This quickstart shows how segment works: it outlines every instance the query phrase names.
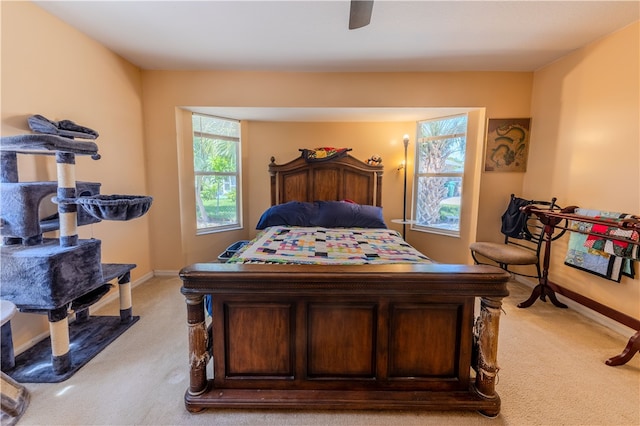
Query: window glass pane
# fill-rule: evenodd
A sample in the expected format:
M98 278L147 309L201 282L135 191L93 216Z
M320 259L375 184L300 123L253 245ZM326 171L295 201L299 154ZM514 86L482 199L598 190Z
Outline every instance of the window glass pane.
M214 135L227 136L229 137L240 138L240 127L238 121L221 119L214 117L196 114L192 114L192 118L193 132L208 133Z
M441 139L433 139L425 141L418 140L418 156L419 160L418 169L418 173L462 173L464 170L464 166L466 143L466 137L452 137Z
M449 135L462 134L466 133L467 122L467 118L466 114L461 116L457 116L437 119L435 120L423 121L419 123L419 137L435 137L445 135Z
M240 137L240 121L204 115L192 114L193 142L197 229L199 233L219 229L237 228L240 223L239 189L237 185L239 181Z
M460 231L460 215L466 146L467 114L457 116L434 119L419 122L417 130L416 157L416 172L414 188L414 226L418 229L422 228L437 229L445 233L456 234Z
M212 144L210 139L199 136L194 134L193 141L194 163L194 171L211 171L210 163L210 159L212 151Z
M420 207L417 211L415 220L417 225L432 227L442 229L459 231L460 205L462 185L462 177L418 177L418 185L417 202Z
M208 176L196 175L196 185L197 217L198 229L230 225L238 223L237 205L236 176Z
M205 137L194 135L194 170L197 172L236 172L237 168L237 160L238 142Z

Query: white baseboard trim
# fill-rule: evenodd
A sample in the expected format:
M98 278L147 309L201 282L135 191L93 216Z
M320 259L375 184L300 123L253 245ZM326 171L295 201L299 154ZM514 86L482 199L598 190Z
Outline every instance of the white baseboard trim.
M179 271L175 270L154 270L154 276L172 276L176 277L179 275Z
M560 294L556 293L558 300L568 306L573 310L587 318L592 320L597 323L626 338L633 336L637 331L597 312ZM523 284L532 289L537 285L537 282L518 276L514 277L518 282Z

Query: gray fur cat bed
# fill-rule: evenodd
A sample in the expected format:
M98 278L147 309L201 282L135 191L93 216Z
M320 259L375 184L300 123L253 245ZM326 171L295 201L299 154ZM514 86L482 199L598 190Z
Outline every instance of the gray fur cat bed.
M24 135L7 136L0 138L0 150L24 154L48 154L52 155L58 152L62 152L71 153L79 155L91 155L95 159L99 159L97 143L86 141L78 141L60 136L56 135L42 134L22 134Z
M101 220L126 221L143 216L149 209L153 199L149 196L113 195L93 195L95 196L79 197L76 201L85 211L95 218Z
M100 135L94 130L77 124L70 120L63 120L56 122L48 119L41 115L34 115L28 118L29 127L35 132L40 133L57 135L70 138L95 139Z

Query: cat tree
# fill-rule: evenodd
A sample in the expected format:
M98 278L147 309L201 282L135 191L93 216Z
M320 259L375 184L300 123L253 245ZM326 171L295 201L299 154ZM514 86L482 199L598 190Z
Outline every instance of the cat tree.
M50 336L8 362L3 371L19 382L35 383L64 381L68 378L140 318L132 315L130 272L137 265L101 263L101 241L97 239L78 239L77 227L96 223L102 220L130 220L146 214L153 199L147 196L100 195L100 183L75 181L75 156L89 156L95 160L99 160L98 147L94 142L76 139L96 139L98 133L67 120L56 123L41 116L31 116L28 123L35 133L0 138L0 158L2 169L0 174L1 228L3 243L0 247L2 266L0 273L0 297L15 304L21 312L48 315ZM56 155L57 182L19 182L17 155ZM116 279L119 285L120 317L90 316L88 308L107 293ZM53 196L52 201L57 204L57 215L40 218L39 209L41 202L48 196ZM43 233L58 231L58 238L44 238ZM74 313L75 321L69 322Z

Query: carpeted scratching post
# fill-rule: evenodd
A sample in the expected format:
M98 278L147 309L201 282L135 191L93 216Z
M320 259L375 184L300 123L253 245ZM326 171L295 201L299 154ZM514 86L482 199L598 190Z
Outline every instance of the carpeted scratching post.
M130 220L146 214L152 202L152 197L123 195L103 196L99 194L100 183L76 182L75 167L76 156L91 156L95 161L100 158L96 144L89 141L77 141L72 138L95 139L98 133L67 120L54 122L37 115L29 118L29 126L37 133L0 138L2 169L0 176L2 211L2 231L3 243L1 247L0 296L16 305L21 312L46 314L49 322L50 337L16 357L15 366L5 371L20 382L59 382L69 377L140 318L132 315L130 272L136 264L101 264L101 241L94 239L82 240L78 239L78 226L109 220ZM40 155L56 155L57 182L18 182L17 154ZM88 308L106 294L112 286L109 282L118 278L121 311L119 317L89 317ZM57 215L41 219L38 212L41 201L52 194L57 205ZM59 238L43 238L43 232L59 231ZM68 315L74 311L77 321L70 323Z
M76 247L78 242L77 227L77 206L73 201L76 197L75 164L75 153L56 151L58 185L57 190L57 198L59 221L60 247ZM66 307L49 311L48 316L51 342L52 362L54 373L62 374L70 370L72 364L69 343L68 317Z

